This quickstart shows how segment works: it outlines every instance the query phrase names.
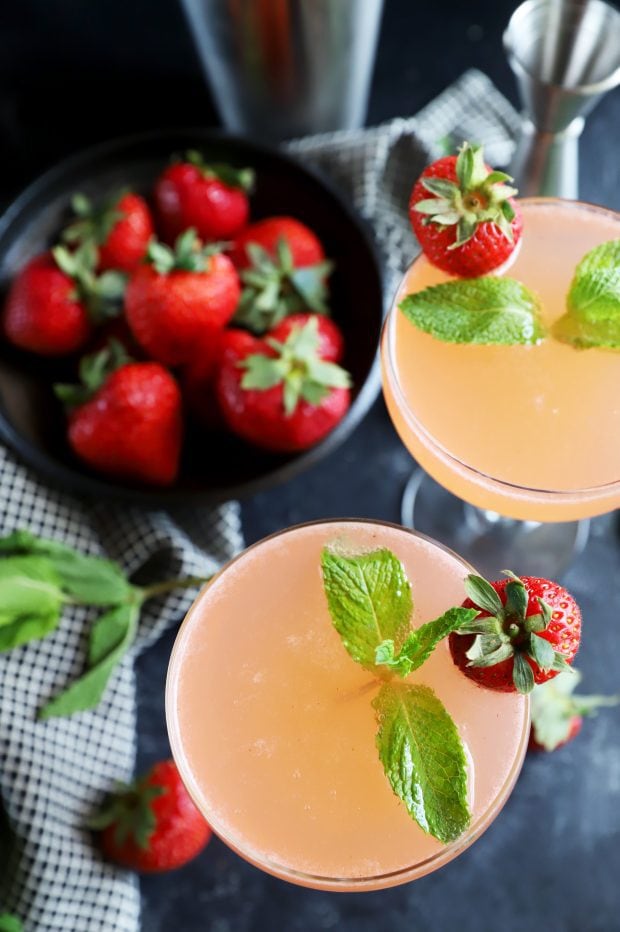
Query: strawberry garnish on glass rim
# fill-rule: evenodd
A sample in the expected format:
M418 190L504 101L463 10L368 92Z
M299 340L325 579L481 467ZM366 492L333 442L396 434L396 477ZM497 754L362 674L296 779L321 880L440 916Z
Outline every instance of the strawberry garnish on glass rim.
M573 597L557 583L535 577L518 577L506 570L508 578L490 583L473 573L466 577L465 588L468 598L462 605L480 609L476 619L450 635L450 649L454 661L465 674L482 686L506 692L516 691L525 694L531 692L536 684L544 683L570 667L579 646L581 626L581 613Z
M465 277L473 277L486 274L502 265L512 254L520 238L522 225L520 212L514 200L517 190L509 184L513 179L504 172L491 170L484 162L482 147L464 143L458 155L441 158L425 169L413 188L409 204L409 215L414 231L427 258L435 265L448 273Z

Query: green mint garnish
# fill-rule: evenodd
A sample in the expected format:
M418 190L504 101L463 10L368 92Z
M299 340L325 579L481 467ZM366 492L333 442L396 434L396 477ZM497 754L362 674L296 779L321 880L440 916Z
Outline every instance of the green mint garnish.
M598 246L585 255L576 268L567 299L567 312L553 325L553 336L559 340L580 348L596 347L620 349L620 240L613 240Z
M135 638L141 607L144 601L177 588L198 586L207 580L193 578L171 580L145 587L133 586L119 565L105 558L83 554L57 541L40 538L25 530L18 530L0 540L0 651L11 649L51 634L59 625L65 605L95 606L107 609L94 624L90 634L86 671L82 676L40 710L39 717L65 716L93 708L101 699L111 675Z
M397 675L405 677L420 667L428 659L439 642L451 633L471 623L478 615L477 609L452 608L435 620L422 625L417 629L411 632L404 642L399 652L396 651L394 641L390 639L384 640L377 648L375 654L375 665L384 665Z
M23 932L23 926L21 920L13 914L5 913L0 915L0 932Z
M519 344L534 344L546 335L540 320L540 306L537 298L523 285L514 279L490 276L481 278L457 280L433 286L407 296L398 305L407 318L419 329L444 342L504 345Z
M467 770L465 754L457 728L441 702L428 686L385 683L373 702L379 725L376 742L382 764L394 792L404 802L408 812L423 830L444 843L454 841L466 830L470 822L470 814L467 801Z
M388 549L381 549L355 556L343 556L325 547L322 554L322 569L325 592L331 617L345 647L353 659L366 668L374 671L376 667L375 653L380 644L389 638L399 646L408 634L413 605L410 585L401 561Z
M373 703L377 716L378 729L376 743L385 772L394 792L404 803L409 813L422 829L444 843L454 840L467 828L470 818L467 801L467 775L464 750L457 728L439 699L429 687L396 682L394 676L404 677L424 663L441 640L453 631L473 624L478 613L476 609L451 608L439 618L412 630L413 601L410 584L401 561L386 547L357 555L343 554L324 547L321 560L325 593L332 621L351 657L384 683Z

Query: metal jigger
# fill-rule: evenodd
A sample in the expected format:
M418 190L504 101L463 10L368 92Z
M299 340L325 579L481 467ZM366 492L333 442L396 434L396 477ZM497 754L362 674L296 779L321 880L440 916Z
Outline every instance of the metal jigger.
M607 91L620 84L620 12L601 0L526 0L513 14L504 35L504 46L511 66L516 76L524 109L522 129L510 171L514 177L521 196L545 195L576 199L578 195L578 140L584 126L584 118Z

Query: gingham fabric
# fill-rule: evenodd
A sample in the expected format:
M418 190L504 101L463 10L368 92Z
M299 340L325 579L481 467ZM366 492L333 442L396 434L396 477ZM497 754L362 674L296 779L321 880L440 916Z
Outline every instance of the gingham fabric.
M21 916L26 932L136 932L139 928L139 887L135 876L103 863L82 823L114 781L129 779L135 762L136 732L134 657L184 614L192 597L189 593L149 603L143 612L137 642L114 675L99 708L70 718L36 722L39 707L82 671L89 614L82 609L66 610L56 634L0 656L0 790L8 826L0 830L3 858L0 873L0 906ZM391 295L414 249L406 214L406 202L411 183L429 158L438 154L447 139L457 144L466 138L486 143L489 161L499 165L508 163L518 125L517 114L483 74L471 70L414 118L394 120L376 128L313 137L289 143L289 150L330 175L370 222L386 266L386 298ZM242 546L238 506L233 503L217 509L170 514L107 505L87 506L42 484L7 451L0 447L0 533L22 527L63 541L92 554L106 554L120 562L131 575L147 565L153 578L210 573Z

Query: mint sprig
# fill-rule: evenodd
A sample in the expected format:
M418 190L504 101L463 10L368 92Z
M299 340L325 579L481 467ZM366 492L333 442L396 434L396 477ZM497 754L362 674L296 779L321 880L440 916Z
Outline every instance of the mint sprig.
M84 674L40 710L39 717L43 719L68 715L94 708L102 697L112 674L135 639L141 607L146 600L178 588L199 586L208 580L201 578L174 579L144 587L133 585L119 565L109 559L84 554L57 541L39 537L25 530L18 530L0 540L0 650L8 650L53 633L61 622L64 605L96 606L107 609L93 625L90 635L86 670Z
M533 345L546 335L540 319L540 305L537 297L518 281L510 278L490 276L442 283L408 295L400 302L399 307L409 321L421 330L444 342L495 345Z
M23 932L23 925L20 919L16 916L5 912L5 913L0 914L0 932Z
M479 615L476 609L451 608L440 617L423 625L411 632L397 653L393 639L386 639L377 648L375 654L375 663L379 666L383 665L399 676L405 677L420 667L430 656L439 642L450 634L471 623Z
M454 841L467 829L471 818L467 801L467 770L465 753L458 731L452 719L432 689L423 685L407 685L399 683L385 683L373 702L378 722L376 744L383 767L394 792L404 803L409 813L422 829L445 844Z
M441 640L453 631L473 624L478 612L474 609L452 608L438 618L412 630L413 597L405 569L396 555L386 548L355 555L324 547L321 559L324 586L329 612L345 648L356 662L373 673L383 684L374 702L378 727L376 743L386 775L395 793L404 803L410 815L423 830L443 842L453 841L466 829L470 819L467 801L467 776L464 750L457 728L439 699L429 687L394 681L394 676L405 677L424 663Z
M616 349L620 348L620 240L613 240L600 245L586 254L576 268L567 299L567 312L554 324L552 332L555 338L579 348L594 347Z

